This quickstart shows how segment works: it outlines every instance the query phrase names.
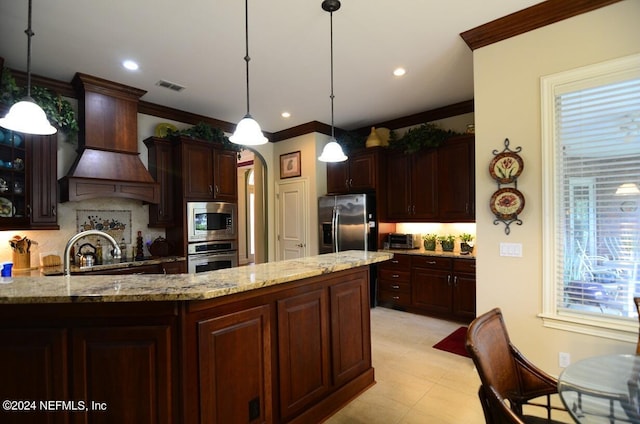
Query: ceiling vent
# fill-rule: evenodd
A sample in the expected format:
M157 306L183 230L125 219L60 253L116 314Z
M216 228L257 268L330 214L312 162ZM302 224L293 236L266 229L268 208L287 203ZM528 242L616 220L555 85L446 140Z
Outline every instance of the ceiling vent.
M164 80L160 80L155 84L161 87L167 88L174 91L179 92L180 92L186 89L186 87L180 85L169 81Z

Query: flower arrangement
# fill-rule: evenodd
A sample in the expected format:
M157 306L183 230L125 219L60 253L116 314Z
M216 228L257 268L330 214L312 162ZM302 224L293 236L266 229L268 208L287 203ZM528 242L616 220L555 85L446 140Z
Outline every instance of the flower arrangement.
M422 236L425 250L434 251L435 251L436 247L437 235L432 233L430 233Z

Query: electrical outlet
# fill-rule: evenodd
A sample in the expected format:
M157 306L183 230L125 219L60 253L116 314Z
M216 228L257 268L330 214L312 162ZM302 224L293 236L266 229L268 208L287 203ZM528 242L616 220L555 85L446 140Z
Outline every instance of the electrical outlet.
M523 257L522 250L522 243L500 243L500 256L517 257Z
M570 355L569 353L565 352L559 352L559 365L561 368L565 368L569 366L571 362Z

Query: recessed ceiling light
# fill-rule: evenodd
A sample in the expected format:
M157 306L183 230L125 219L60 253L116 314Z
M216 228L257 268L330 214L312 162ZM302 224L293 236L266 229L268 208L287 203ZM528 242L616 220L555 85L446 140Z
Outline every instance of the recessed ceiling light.
M406 71L404 68L397 68L393 71L393 75L399 77L405 75Z
M139 69L139 65L135 62L131 60L126 60L122 63L123 67L124 67L129 70L134 71Z
M284 118L290 118L291 114L290 113L285 111L286 112L282 112L281 116Z

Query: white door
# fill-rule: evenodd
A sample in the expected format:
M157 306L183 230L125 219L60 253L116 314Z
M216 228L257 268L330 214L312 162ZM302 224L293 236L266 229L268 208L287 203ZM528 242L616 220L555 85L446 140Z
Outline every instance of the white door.
M308 253L307 241L309 238L309 219L307 185L307 181L303 179L299 179L291 182L282 182L278 184L278 230L277 234L278 246L278 260L292 259L306 256Z

